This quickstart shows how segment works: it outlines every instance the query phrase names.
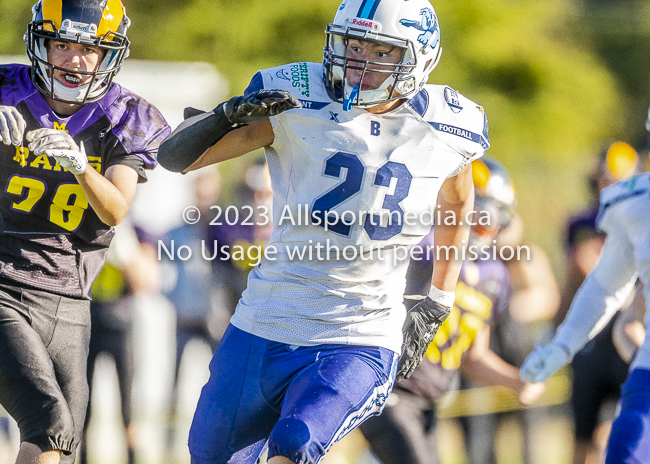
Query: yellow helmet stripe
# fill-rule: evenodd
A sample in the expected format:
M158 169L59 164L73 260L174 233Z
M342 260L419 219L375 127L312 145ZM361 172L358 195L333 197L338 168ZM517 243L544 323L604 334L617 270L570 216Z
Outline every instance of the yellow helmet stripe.
M117 32L118 31L124 16L124 9L120 0L107 0L107 1L102 13L102 17L98 26L97 36L100 37L111 31Z
M42 16L44 20L50 20L54 22L56 29L61 29L62 13L62 0L42 0Z

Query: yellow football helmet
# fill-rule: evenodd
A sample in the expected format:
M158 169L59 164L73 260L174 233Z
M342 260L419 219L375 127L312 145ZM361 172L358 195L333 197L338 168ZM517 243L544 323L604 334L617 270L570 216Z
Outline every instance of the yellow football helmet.
M33 19L29 24L24 38L27 46L27 54L32 63L32 80L40 92L49 98L67 103L80 104L96 101L108 91L111 81L120 68L124 60L128 56L129 44L126 34L130 21L120 0L39 0L32 9ZM48 60L46 45L47 40L52 40L89 45L100 48L104 55L97 70L90 72L74 71L52 65ZM54 79L54 69L60 71L93 76L89 83L70 89Z

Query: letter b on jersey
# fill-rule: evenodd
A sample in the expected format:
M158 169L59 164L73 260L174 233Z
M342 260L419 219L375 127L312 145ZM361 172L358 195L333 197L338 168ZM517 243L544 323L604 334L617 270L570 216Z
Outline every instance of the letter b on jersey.
M380 123L376 121L371 121L371 135L375 136L379 136L380 134Z

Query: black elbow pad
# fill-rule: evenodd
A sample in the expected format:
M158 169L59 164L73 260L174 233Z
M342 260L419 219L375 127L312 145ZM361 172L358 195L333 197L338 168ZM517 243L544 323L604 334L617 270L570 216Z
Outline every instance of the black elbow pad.
M238 126L229 121L225 114L224 109L225 102L216 107L213 111L200 114L194 108L185 111L185 115L191 115L191 119L185 121L171 134L160 145L157 158L160 165L173 172L182 172L195 162L205 151L224 137L230 131Z

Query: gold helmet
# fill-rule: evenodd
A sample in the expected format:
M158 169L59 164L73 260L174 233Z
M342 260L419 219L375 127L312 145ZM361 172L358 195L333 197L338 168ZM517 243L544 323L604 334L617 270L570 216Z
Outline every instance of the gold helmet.
M32 63L31 77L35 85L42 94L55 100L75 104L83 104L98 100L108 91L111 81L128 55L129 43L126 34L130 21L120 0L41 0L32 7L33 19L29 24L25 36L28 56ZM97 47L104 52L98 70L83 72L59 67L49 63L46 45L48 39ZM84 75L93 77L89 83L72 88L66 87L54 78L54 70Z

